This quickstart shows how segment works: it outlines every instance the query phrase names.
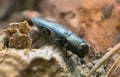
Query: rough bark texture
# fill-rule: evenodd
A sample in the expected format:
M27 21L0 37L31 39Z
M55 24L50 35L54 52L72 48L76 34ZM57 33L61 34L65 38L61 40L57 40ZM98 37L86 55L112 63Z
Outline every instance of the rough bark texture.
M0 77L33 77L33 76L38 77L67 77L67 70L66 65L62 57L59 53L60 52L59 48L55 48L55 47L51 45L44 47L40 48L40 46L37 47L40 49L34 49L30 48L31 46L31 38L34 40L34 39L41 40L43 41L45 38L43 37L44 39L39 39L39 36L40 35L37 35L38 37L33 37L33 34L35 34L36 36L37 31L35 31L31 32L31 37L29 35L30 29L29 24L25 21L26 22L14 23L10 24L11 27L3 32L7 33L5 34L7 35L1 35L0 40L0 45L1 49L0 54L0 68L3 68L1 69L0 70ZM33 48L35 48L35 45L34 44L38 45L42 42L37 41L36 43L35 40L33 44L34 46ZM38 30L38 34L40 33L39 32Z
M67 71L66 66L63 60L63 59L58 53L59 50L53 49L53 47L51 46L48 46L44 47L40 49L26 49L22 50L10 49L6 49L1 51L0 56L0 68L3 68L1 69L0 70L0 77L22 77L20 76L25 77L34 77L32 76L39 77L67 77ZM57 54L56 52L57 50Z
M12 40L8 40L8 41L7 45L3 43L6 43L6 39L4 38L8 37L8 33L10 38L11 37L16 38L16 37L11 36L15 34L16 34L17 31L15 32L10 28L5 31L5 32L7 31L6 35L4 34L0 35L0 49L1 47L0 54L0 68L3 68L1 69L0 70L0 77L34 77L32 76L39 77L62 77L75 76L80 77L80 75L79 71L77 67L78 65L76 61L76 57L77 58L75 55L67 59L66 58L65 51L64 49L59 47L59 45L57 45L57 41L55 44L55 38L47 30L39 31L38 31L36 27L32 27L32 29L30 33L30 37L31 37L33 42L31 48L25 47L27 48L17 48L17 43L15 47L10 48L12 47L8 45L9 42ZM17 38L20 39L20 40L16 41L16 42L21 41L21 45L22 43L21 38ZM12 29L16 29L14 28L12 27ZM15 39L14 39L14 41L17 40ZM19 29L18 26L17 29ZM13 41L12 43L14 43ZM19 37L19 34L18 35Z
M0 38L1 44L1 48L2 48L0 52L0 68L3 68L1 69L0 70L0 77L22 77L20 76L25 77L34 77L32 76L39 77L67 77L68 75L67 71L68 71L66 67L65 61L63 59L60 53L61 52L59 48L57 48L52 45L47 46L37 49L21 49L17 50L19 49L9 48L3 48L4 46L5 45L1 42L4 42L4 37L3 37L4 35L3 34ZM38 44L41 42L34 42Z

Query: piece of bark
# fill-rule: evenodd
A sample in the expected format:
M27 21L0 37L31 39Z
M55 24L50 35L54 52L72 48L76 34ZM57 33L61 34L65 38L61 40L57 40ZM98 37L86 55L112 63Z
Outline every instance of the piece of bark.
M1 48L0 53L0 68L4 68L2 69L0 69L0 77L31 77L35 76L36 77L67 77L68 75L67 68L65 62L62 57L62 55L58 52L61 52L60 49L55 47L56 46L51 45L44 47L38 45L38 48L40 49L24 49L24 48L19 50L14 48L4 48L3 50L4 44L4 38L7 36L4 34L0 36L0 44ZM30 32L33 40L41 40L41 41L34 41L33 45L34 44L41 44L41 42L43 40L47 43L49 43L44 39L48 38L46 34L45 36L44 33L42 33L36 30L34 30ZM7 29L6 33L7 32L8 32L7 34L13 38L13 36L15 36L13 40L13 41L10 41L15 44L14 42L17 35L17 34L16 30ZM34 37L35 34L38 37ZM21 35L23 35L22 33ZM42 39L40 38L42 37ZM19 39L18 41L20 41ZM23 41L22 43L24 43ZM33 48L35 48L34 46ZM17 44L16 45L17 47Z
M42 30L37 30L37 28L33 26L31 31L30 32L30 36L32 40L32 44L31 48L25 47L27 48L19 48L21 49L14 47L10 48L9 46L7 47L4 46L5 40L4 42L4 38L7 36L3 34L3 35L0 36L0 44L2 48L0 51L0 68L3 68L1 69L0 70L0 77L34 77L32 76L39 77L81 77L80 74L79 64L78 65L76 60L78 56L74 55L73 56L68 58L64 49L64 47L60 47L60 42L55 41L56 37L51 33L49 31L42 28L40 29ZM15 26L10 28L14 30L11 30L7 29L6 33L10 39L12 35L12 39L14 35L15 36L14 38L13 40L15 41L18 36L16 36L19 32L20 34L18 35L22 35L27 34L29 33L22 31L22 32L20 31L25 29L19 27L18 25L16 26L14 25ZM68 51L68 55L73 53L70 52L70 54ZM25 42L22 42L22 46L24 43ZM14 45L18 46L17 44ZM18 42L20 41L19 39ZM14 43L13 41L12 43ZM17 27L17 30L16 28Z
M10 48L8 49L2 50L0 54L0 68L3 68L1 69L0 70L0 77L34 77L32 76L39 77L67 77L67 72L66 65L63 59L58 52L60 50L56 49L52 49L54 48L51 46L48 46L44 47L40 49L25 49L21 50L11 49Z
M30 29L30 27L28 23L26 22L28 21L26 21L22 22L12 23L9 25L12 26L4 31L6 34L4 45L6 45L6 47L14 48L18 49L31 48L32 40L29 35Z
M80 74L79 65L78 65L76 60L77 56L75 55L69 58L66 58L65 53L65 52L62 47L61 49L59 46L55 46L54 43L50 44L48 43L54 40L56 39L51 39L51 37L47 33L46 31L42 31L42 34L41 32L36 30L32 30L30 33L32 38L34 42L33 41L32 48L30 49L23 49L17 50L13 48L2 49L0 52L0 67L4 69L0 69L0 77L34 77L32 76L39 77L81 77ZM4 37L0 38L1 39ZM45 41L46 40L48 41ZM69 55L69 52L68 53Z

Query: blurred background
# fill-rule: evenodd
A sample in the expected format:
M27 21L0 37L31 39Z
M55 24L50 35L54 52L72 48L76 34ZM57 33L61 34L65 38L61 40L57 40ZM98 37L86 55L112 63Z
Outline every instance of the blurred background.
M35 16L37 17L41 17L58 22L69 28L71 30L76 33L87 41L90 45L94 52L98 53L108 49L112 47L117 44L120 40L120 0L61 0L63 1L59 0L0 0L0 29L4 29L7 28L10 22L15 22L27 20L32 26L30 19Z

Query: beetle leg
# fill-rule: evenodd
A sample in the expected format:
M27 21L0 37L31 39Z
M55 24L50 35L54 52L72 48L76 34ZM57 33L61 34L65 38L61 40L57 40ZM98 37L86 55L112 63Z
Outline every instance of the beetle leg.
M68 49L69 51L68 46L68 44L66 43L64 44L65 50L66 59L67 57L69 59L72 55L73 54L69 55L68 54Z
M76 60L78 65L81 65L81 62L79 57L75 58L78 60Z
M65 49L65 54L66 58L69 58L67 51L68 49L67 48L67 44L64 45Z

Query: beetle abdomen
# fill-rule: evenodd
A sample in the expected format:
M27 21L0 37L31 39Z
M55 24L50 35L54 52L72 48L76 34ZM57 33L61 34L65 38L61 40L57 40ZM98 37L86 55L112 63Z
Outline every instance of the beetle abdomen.
M65 38L69 37L72 32L65 27L59 24L45 19L41 18L36 18L36 17L32 19L33 24L34 22L38 27L40 27L38 26L43 27L49 30L55 34L59 37L64 37Z

